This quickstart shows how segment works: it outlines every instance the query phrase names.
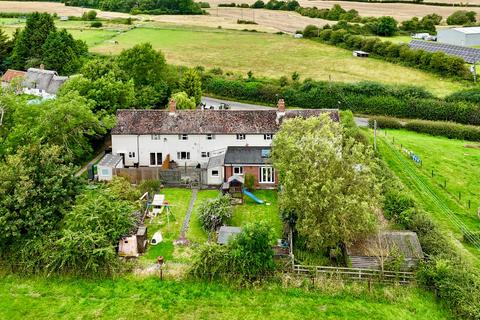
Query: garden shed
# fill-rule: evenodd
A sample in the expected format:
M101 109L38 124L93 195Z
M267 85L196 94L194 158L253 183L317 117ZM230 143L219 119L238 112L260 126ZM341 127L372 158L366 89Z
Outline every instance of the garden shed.
M226 226L221 226L218 232L218 236L217 243L223 245L227 244L230 239L235 236L241 232L241 228L240 227Z
M112 180L113 176L113 169L116 168L123 168L123 158L119 155L113 154L109 153L111 154L106 154L102 159L97 165L97 169L98 179L100 181L108 181Z
M356 242L346 248L346 252L353 268L378 269L387 268L388 264L393 260L397 258L403 259L401 266L401 270L409 270L416 267L420 261L424 257L422 249L416 233L409 231L384 231L377 234Z

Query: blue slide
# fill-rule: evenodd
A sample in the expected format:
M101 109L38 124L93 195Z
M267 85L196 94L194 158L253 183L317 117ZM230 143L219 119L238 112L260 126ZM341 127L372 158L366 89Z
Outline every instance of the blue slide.
M249 192L246 188L243 188L243 190L244 194L251 198L254 201L260 204L263 204L264 202L256 197L253 193Z

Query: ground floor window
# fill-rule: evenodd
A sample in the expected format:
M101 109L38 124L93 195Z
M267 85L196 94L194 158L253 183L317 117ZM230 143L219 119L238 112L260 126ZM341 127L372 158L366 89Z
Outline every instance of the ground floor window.
M186 152L182 151L183 152L178 152L177 154L177 158L180 160L189 160L190 158L190 152Z
M206 158L210 157L210 153L208 152L201 152L201 156L202 158Z
M233 173L237 175L242 175L243 173L243 167L239 166L235 167L233 167Z
M270 166L266 167L260 167L260 183L274 183L275 181L275 179L274 168Z
M214 177L218 177L219 175L219 171L217 170L212 170L211 172L211 176Z
M162 165L162 153L150 153L150 164L151 166Z

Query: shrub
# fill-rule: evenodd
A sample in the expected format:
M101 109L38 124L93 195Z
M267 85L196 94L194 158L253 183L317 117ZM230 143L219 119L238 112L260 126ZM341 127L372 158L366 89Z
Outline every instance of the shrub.
M171 99L175 100L177 109L195 109L196 107L195 98L193 97L188 97L187 93L186 93L182 91L176 93L172 95Z
M463 125L451 122L441 122L414 120L405 124L405 129L412 131L429 134L437 136L442 136L447 137L453 139L457 139L475 141L480 141L480 127L475 126Z
M95 10L91 10L87 12L84 12L82 16L82 20L87 20L91 21L96 19L97 15L97 12Z
M244 177L244 184L247 190L251 191L251 192L255 191L255 176L252 174L247 173Z
M93 28L99 28L103 26L102 22L98 21L94 21L96 22L93 22L89 25Z
M210 8L210 4L207 2L198 2L198 5L202 8Z
M475 231L477 232L473 232L467 236L466 234L463 234L463 240L464 242L472 244L480 242L480 231Z
M231 203L231 199L229 195L225 196L220 196L214 199L208 200L201 204L198 210L199 219L203 229L207 232L211 232L216 230L223 225L232 217L233 211Z
M394 190L390 190L386 192L384 202L384 214L386 218L391 219L398 220L403 213L408 210L414 208L415 202L411 195L403 191ZM399 220L405 220L405 218L403 218Z
M145 180L139 185L139 189L142 194L148 192L150 196L154 194L159 192L161 187L161 181L159 180Z
M251 8L260 9L258 8L263 8L265 7L265 3L261 0L258 0L254 2L251 6Z

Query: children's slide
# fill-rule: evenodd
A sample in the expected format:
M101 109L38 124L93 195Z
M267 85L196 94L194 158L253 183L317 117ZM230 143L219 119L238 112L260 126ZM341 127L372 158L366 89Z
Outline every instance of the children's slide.
M249 192L246 188L243 188L243 191L245 195L249 197L254 201L260 204L263 204L264 202L256 197L253 193Z

